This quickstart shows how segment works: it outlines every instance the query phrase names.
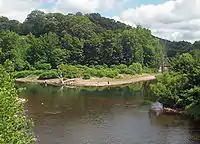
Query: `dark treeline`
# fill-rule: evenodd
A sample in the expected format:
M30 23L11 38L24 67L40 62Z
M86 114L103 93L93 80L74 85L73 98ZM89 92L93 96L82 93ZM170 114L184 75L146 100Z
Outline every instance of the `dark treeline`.
M173 41L173 42L171 41L159 38L157 38L161 40L160 41L165 48L165 51L168 58L172 58L176 56L177 54L181 54L189 52L192 50L193 50L193 44L189 42L185 41Z
M106 65L110 66L123 64L128 65L138 62L144 67L157 68L161 65L161 60L164 55L163 48L161 44L157 38L152 37L151 31L138 26L137 28L132 28L122 23L107 18L101 17L101 15L96 13L84 15L80 13L64 15L59 13L45 13L37 10L31 12L23 23L3 17L0 18L0 24L1 28L0 35L0 63L2 64L8 59L12 61L17 71L26 70L36 68L42 64L50 65L53 68L57 68L58 65L63 64L70 64L74 65L78 64L85 65Z

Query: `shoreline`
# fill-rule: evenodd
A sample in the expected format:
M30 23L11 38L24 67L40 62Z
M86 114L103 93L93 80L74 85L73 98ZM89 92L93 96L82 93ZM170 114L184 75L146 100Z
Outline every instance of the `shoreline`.
M180 115L187 116L185 112L182 110L175 109L166 107L165 109L164 107L164 114L165 114L174 115L172 114Z
M141 75L123 75L122 78L115 79L107 78L92 78L88 80L85 80L81 78L76 78L72 79L64 80L64 83L62 84L60 79L54 79L42 80L38 80L37 77L33 78L29 77L16 79L15 82L26 83L33 83L46 85L59 86L89 86L98 87L113 86L117 86L129 84L133 84L139 82L155 80L156 79L156 75L159 75L157 74L143 74ZM109 85L108 83L109 80Z

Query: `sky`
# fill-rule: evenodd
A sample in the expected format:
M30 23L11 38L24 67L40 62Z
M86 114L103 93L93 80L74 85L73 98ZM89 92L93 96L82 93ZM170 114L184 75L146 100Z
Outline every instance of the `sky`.
M64 14L71 13L79 12L86 13L95 13L97 12L106 17L112 18L118 21L128 24L132 26L140 25L151 30L153 35L174 41L178 41L183 40L193 42L200 39L200 0L0 0L0 16L6 16L10 19L16 19L23 22L28 14L33 10L37 9L41 10L45 12L59 12Z

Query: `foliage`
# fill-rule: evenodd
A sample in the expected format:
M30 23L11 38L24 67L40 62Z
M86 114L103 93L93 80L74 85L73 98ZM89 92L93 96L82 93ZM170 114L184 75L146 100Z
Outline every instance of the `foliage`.
M199 106L200 108L200 64L196 58L187 52L186 54L178 55L172 60L170 67L170 72L165 73L161 76L157 76L157 83L151 86L153 93L157 98L160 102L164 103L164 105L175 108L180 108L186 111L186 113L190 115L196 119L200 119Z
M86 79L84 80L90 79L90 75L88 73L84 73L83 75L83 79Z
M29 71L28 70L24 71L14 72L14 78L24 78L28 76L33 75L35 73L33 71Z
M26 70L24 71L14 72L13 75L14 78L24 78L28 76L35 75L37 76L43 73L45 71L41 70L36 70L34 71Z
M62 64L58 66L58 70L62 72L63 76L66 78L75 78L80 76L80 72L78 68L74 66L70 65L66 65Z
M131 63L133 64L129 66L129 70L130 68L134 73L139 74L143 73L142 72L142 65L141 64L137 62L138 63Z
M171 63L170 67L172 71L177 72L184 73L182 74L190 73L193 68L194 66L195 68L195 61L191 54L187 53L186 54L178 55L175 57Z
M181 75L176 73L172 73L170 74L167 72L161 76L157 76L157 83L153 85L151 85L151 89L153 90L154 94L160 102L165 103L163 104L169 107L176 107L177 102L181 99L181 94L187 86L188 79L187 78L185 75Z
M49 79L53 79L58 77L58 73L56 71L50 70L52 71L47 71L41 74L40 74L38 79L42 80Z
M154 68L143 67L142 72L143 73L157 73L158 71L158 69Z
M120 74L141 74L143 71L140 63L135 63L128 67L123 64L116 66L112 65L111 68L108 68L107 65L102 65L104 66L99 65L87 67L88 66L79 65L75 65L63 64L59 65L57 69L55 70L28 70L13 72L14 79L15 78L24 78L30 76L39 76L39 79L51 79L59 77L68 78L75 78L82 77L88 79L91 77L101 77L99 78L106 77L113 78L118 76Z
M34 67L38 70L50 70L51 68L51 64L47 63L36 62L34 65Z
M3 144L10 144L14 143L19 144L30 144L34 142L34 138L31 129L33 125L32 121L29 120L26 116L24 110L23 104L19 102L18 98L17 91L14 86L14 81L1 65L0 66L0 106L1 104L0 113L0 143Z
M196 45L194 44L193 46L190 42L184 41L171 41L163 39L161 39L159 38L160 41L165 48L166 54L168 58L172 58L176 56L177 54L181 54L180 55L184 53L186 53L192 50L194 48L192 47Z
M14 66L13 62L7 59L4 63L4 65L3 65L7 73L8 72L9 73L14 72Z
M151 31L144 29L140 26L134 28L109 18L105 18L98 14L87 14L85 15L80 13L64 15L59 13L45 13L38 10L34 10L27 16L26 20L22 23L15 21L11 21L4 17L1 18L0 24L5 24L3 29L0 30L0 64L2 64L8 59L12 61L16 71L31 70L35 69L40 70L48 70L52 68L55 69L61 64L78 65L78 64L91 66L89 65L106 65L109 67L112 65L118 65L123 64L129 66L133 63L140 63L143 67L158 68L161 63L160 59L163 55L163 47L158 40L152 36ZM123 71L129 74L134 74L133 70L127 69ZM76 77L72 73L70 77Z

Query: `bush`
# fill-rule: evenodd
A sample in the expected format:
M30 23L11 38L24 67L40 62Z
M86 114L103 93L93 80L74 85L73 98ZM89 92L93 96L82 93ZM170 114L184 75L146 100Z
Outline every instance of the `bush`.
M33 73L31 74L38 76L46 71L42 70L36 70L31 72Z
M99 77L101 78L105 76L105 72L102 70L97 70L96 73L97 74L94 76Z
M122 74L133 74L134 75L136 73L128 68L124 68L126 69L120 69L119 73Z
M34 67L38 70L50 70L51 68L51 64L47 63L36 62L34 65Z
M75 66L71 65L66 65L62 64L58 66L59 72L60 70L63 74L65 78L76 78L81 76L82 71L78 71L80 70Z
M88 68L87 66L78 64L79 65L76 65L77 68L82 71L85 70L89 69Z
M84 73L86 74L83 74L83 79L86 79L84 80L90 79L90 75L88 73Z
M13 62L7 59L4 63L4 65L3 65L6 71L9 72L14 72L14 66Z
M114 70L112 71L110 71L112 70L108 71L104 74L107 74L105 76L110 78L114 78L114 77L118 76L118 72Z
M30 75L33 75L35 73L33 71L29 71L28 70L24 71L14 72L14 76L13 74L14 78L24 78Z
M157 73L159 71L156 69L152 68L144 67L142 71L142 73Z
M142 72L142 65L139 63L131 63L133 64L129 66L129 68L132 72L133 70L133 73L137 74L141 74Z
M53 79L58 77L58 73L55 71L47 71L43 73L39 76L38 80L39 79L42 80L49 79Z
M188 83L188 79L185 75L181 75L177 73L170 73L166 72L162 75L157 76L157 83L155 84L150 85L150 89L152 90L153 94L157 99L157 100L165 105L165 106L173 108L177 106L178 105L176 105L180 98L182 97L181 94L185 89L186 88Z
M123 64L121 64L117 66L117 69L124 70L122 69L127 69L127 65Z
M99 69L98 70L105 68L104 67L100 65L96 65L95 68L95 69Z
M40 70L32 71L26 70L24 71L14 72L13 75L14 78L24 78L28 76L34 75L38 76L44 72L45 71Z
M119 68L115 65L111 65L110 68L112 69L116 69Z
M0 143L3 144L29 144L34 143L35 139L33 134L31 131L33 125L32 121L28 119L25 115L23 103L19 102L18 98L17 91L14 85L14 80L12 80L10 76L0 64L0 104L1 108L0 113Z
M103 67L104 68L108 68L108 65L104 64Z

